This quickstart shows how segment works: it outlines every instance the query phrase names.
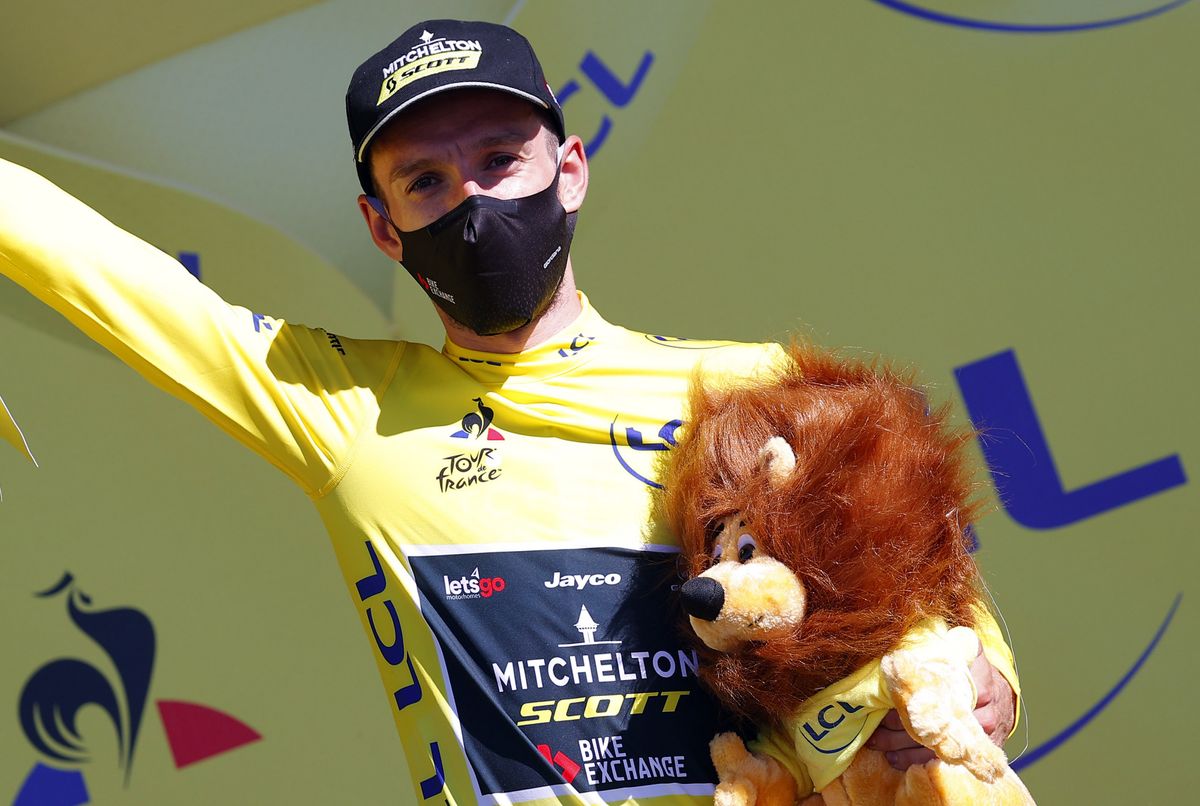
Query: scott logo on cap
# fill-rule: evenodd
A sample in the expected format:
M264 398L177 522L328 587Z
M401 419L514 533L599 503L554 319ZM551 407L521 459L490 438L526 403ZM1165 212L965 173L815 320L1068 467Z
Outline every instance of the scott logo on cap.
M383 69L384 79L377 104L381 105L403 87L421 78L446 71L475 69L479 63L482 47L478 40L452 40L436 37L427 30L423 30L418 44Z

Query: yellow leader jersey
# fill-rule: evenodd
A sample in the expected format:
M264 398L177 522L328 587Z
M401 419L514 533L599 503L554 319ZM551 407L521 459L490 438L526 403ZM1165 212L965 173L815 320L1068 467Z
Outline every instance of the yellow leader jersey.
M783 356L778 346L694 341L632 332L605 322L585 301L579 319L547 343L518 355L483 354L449 344L440 352L414 342L358 340L270 318L223 302L171 258L115 226L41 177L0 160L0 269L158 386L184 400L287 474L312 498L326 526L379 667L420 802L459 804L521 802L696 804L711 798L714 779L706 745L718 728L716 707L697 686L696 655L681 644L675 624L676 542L652 516L657 461L674 443L693 370L750 375L766 370ZM1007 647L992 645L992 661L1013 681Z

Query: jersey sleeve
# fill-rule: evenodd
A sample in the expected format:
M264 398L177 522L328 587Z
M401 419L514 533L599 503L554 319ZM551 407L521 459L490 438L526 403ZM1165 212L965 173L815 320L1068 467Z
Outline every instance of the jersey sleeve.
M42 177L12 163L0 159L0 272L66 317L75 326L157 386L192 405L228 433L272 462L311 495L320 495L336 481L365 417L378 409L377 397L397 363L404 343L339 340L322 330L293 325L224 302L169 256L113 224Z

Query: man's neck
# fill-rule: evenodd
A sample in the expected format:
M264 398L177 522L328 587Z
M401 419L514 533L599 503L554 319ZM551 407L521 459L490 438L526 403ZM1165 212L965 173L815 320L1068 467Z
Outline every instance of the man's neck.
M563 279L549 306L541 315L526 325L510 332L488 336L478 334L464 327L436 308L445 328L448 339L459 347L476 351L503 354L514 354L540 346L576 319L583 310L575 284L569 257Z

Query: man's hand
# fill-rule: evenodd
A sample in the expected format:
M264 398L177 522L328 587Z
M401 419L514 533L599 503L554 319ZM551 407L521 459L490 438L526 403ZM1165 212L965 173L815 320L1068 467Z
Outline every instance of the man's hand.
M1015 697L1009 683L986 659L981 648L970 667L977 693L974 715L989 738L998 746L1003 746L1015 723ZM892 710L885 717L868 742L866 746L884 753L892 767L902 771L913 764L923 764L935 758L933 751L917 743L905 730L897 711Z
M1015 726L1016 708L1015 695L1009 683L990 663L984 655L981 647L980 651L972 663L970 669L977 692L977 700L974 712L974 716L993 743L1002 748Z

